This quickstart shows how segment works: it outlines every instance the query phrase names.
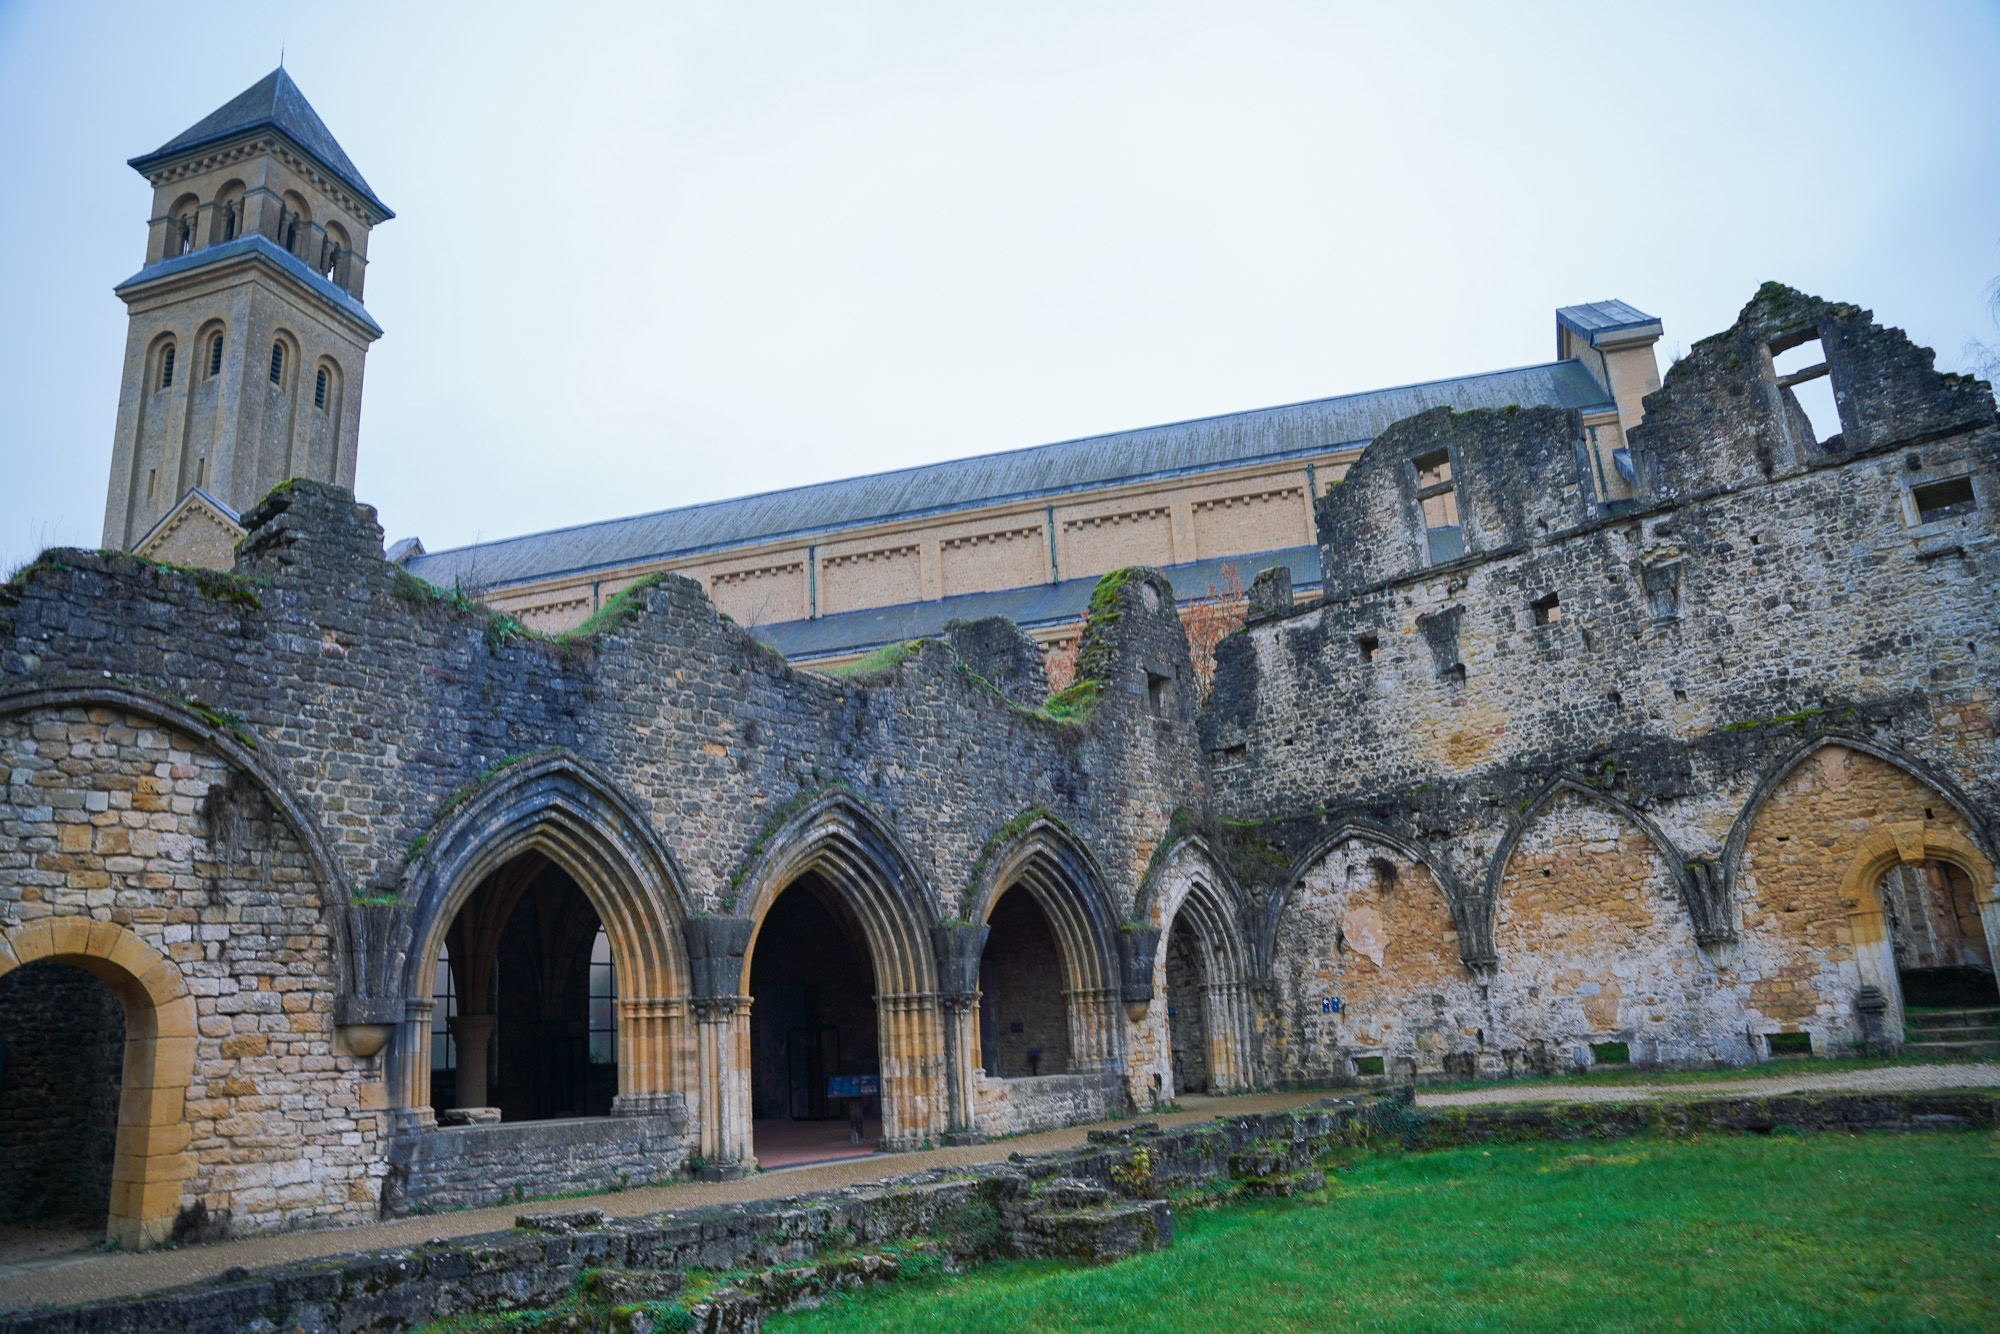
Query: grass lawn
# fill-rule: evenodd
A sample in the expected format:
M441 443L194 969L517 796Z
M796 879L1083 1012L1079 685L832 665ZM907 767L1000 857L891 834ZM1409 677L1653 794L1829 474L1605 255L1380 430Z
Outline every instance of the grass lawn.
M2000 1330L2000 1138L1987 1134L1710 1137L1685 1143L1643 1138L1587 1144L1536 1144L1355 1158L1338 1168L1323 1200L1177 1211L1178 1237L1172 1249L1093 1271L1017 1261L954 1278L847 1295L819 1309L770 1318L771 1334L868 1330L921 1332L1319 1330Z

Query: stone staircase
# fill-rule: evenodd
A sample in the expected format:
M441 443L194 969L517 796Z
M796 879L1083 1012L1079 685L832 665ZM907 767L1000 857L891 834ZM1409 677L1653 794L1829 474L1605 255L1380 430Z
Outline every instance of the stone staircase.
M1903 1049L1906 1054L1981 1057L2000 1056L2000 1007L1905 1011L1907 1040Z

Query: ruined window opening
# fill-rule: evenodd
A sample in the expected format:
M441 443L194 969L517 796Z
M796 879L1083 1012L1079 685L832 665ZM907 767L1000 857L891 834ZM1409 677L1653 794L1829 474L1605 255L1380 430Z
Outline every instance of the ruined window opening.
M456 1069L456 1046L450 1030L450 1020L458 1016L455 978L447 946L440 946L434 982L433 997L431 1066L433 1071L449 1071Z
M1165 716L1168 710L1169 692L1170 681L1167 677L1147 673L1147 689L1149 708L1155 716Z
M591 1064L605 1065L616 1064L616 978L606 931L600 926L593 943L589 968L589 1005L588 1028L589 1060Z
M1828 452L1841 449L1841 426L1834 385L1821 341L1815 334L1805 333L1791 343L1775 339L1771 345L1772 362L1781 396L1788 396L1804 416L1814 444Z
M1607 692L1606 700L1613 705L1622 705L1622 697L1620 692L1614 689Z
M1649 566L1642 569L1641 576L1642 588L1647 601L1650 617L1656 625L1679 619L1680 561L1661 566Z
M1969 477L1959 477L1913 488L1911 494L1918 513L1919 523L1928 523L1974 512L1977 508L1977 500ZM169 368L171 364L171 348L168 352Z
M1384 1058L1376 1056L1353 1057L1356 1075L1380 1075L1384 1073Z
M1544 597L1536 600L1531 605L1535 624L1539 625L1558 624L1562 618L1558 594L1550 593Z
M1429 559L1433 565L1459 558L1465 553L1449 452L1440 450L1413 460L1417 481L1417 497L1425 530Z
M1676 702L1686 702L1688 698L1686 691L1682 689L1677 688L1672 691Z
M328 372L322 367L317 371L314 396L314 407L323 411L326 406L328 383Z
M1359 659L1362 663L1369 663L1374 660L1379 648L1379 639L1375 636L1363 636L1356 640Z
M269 375L270 382L274 384L280 384L283 372L285 351L282 342L274 342L271 355Z
M165 347L162 354L161 369L160 389L164 390L172 387L175 364L176 346L170 342Z
M1766 1035L1767 1049L1773 1059L1794 1056L1811 1056L1813 1052L1810 1033L1802 1032L1796 1033L1775 1033Z
M221 369L224 344L223 334L217 333L211 339L209 349L209 359L207 375L211 378L219 374Z
M1629 1044L1624 1042L1590 1043L1594 1065L1630 1064Z

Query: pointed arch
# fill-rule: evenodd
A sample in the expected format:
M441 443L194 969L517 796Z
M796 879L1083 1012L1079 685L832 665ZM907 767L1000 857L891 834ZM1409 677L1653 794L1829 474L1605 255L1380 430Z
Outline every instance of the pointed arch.
M1488 864L1482 892L1490 904L1497 904L1500 887L1516 846L1537 817L1562 793L1568 792L1609 809L1642 831L1655 847L1670 871L1699 944L1712 945L1736 939L1727 895L1684 853L1656 822L1630 804L1575 775L1560 774L1547 783L1511 818Z
M750 925L735 984L739 997L748 997L757 939L776 899L801 877L815 872L859 923L874 973L881 1071L883 1147L912 1150L937 1137L946 1125L946 1099L941 1096L946 1058L938 1001L938 975L932 928L938 917L936 900L913 855L888 822L849 789L832 786L808 797L767 832L739 875L734 911ZM734 1143L748 1144L747 1069L733 1099L740 1122L729 1127L723 1152L730 1162L739 1156ZM747 1012L732 1002L729 1019L741 1032L731 1040L737 1051L748 1054Z
M120 924L75 915L38 919L9 932L0 929L0 977L23 965L46 961L71 965L102 979L120 999L125 1015L125 1041L116 1150L106 1237L117 1245L136 1249L158 1245L170 1237L185 1183L195 1172L184 1103L193 1074L197 1030L195 1005L179 967Z
M1794 747L1761 777L1732 824L1721 859L1722 878L1725 891L1732 899L1740 873L1743 853L1753 825L1762 808L1794 770L1823 747L1835 745L1869 755L1900 770L1937 793L1964 820L1979 853L1991 864L2000 862L2000 848L1977 806L1957 785L1916 758L1875 739L1837 731L1821 732Z
M1046 811L1030 810L1005 826L1006 836L989 854L967 894L967 914L976 923L988 922L1003 895L1017 886L1026 890L1039 906L1055 936L1062 972L1062 989L1070 1004L1070 1057L1079 1071L1105 1070L1115 1064L1122 1048L1122 1028L1118 1021L1119 964L1117 915L1097 860L1065 824Z
M691 1045L683 1034L690 974L682 926L693 912L684 874L638 807L603 772L566 750L528 756L485 780L444 814L422 841L422 851L406 868L397 896L410 915L410 935L400 974L405 1011L401 1037L392 1052L392 1079L401 1107L420 1110L430 1103L430 1001L438 952L455 916L479 886L525 853L539 853L567 873L589 901L607 932L621 985L618 1110L651 1111L691 1083Z
M1488 894L1471 895L1445 860L1412 839L1370 821L1346 820L1309 846L1306 852L1293 860L1282 885L1272 891L1267 899L1258 947L1260 972L1268 973L1272 963L1277 932L1294 891L1303 885L1307 874L1330 853L1349 841L1371 841L1425 867L1444 897L1459 937L1461 958L1467 968L1480 977L1489 976L1496 963L1492 943L1492 900Z
M1256 945L1244 931L1238 907L1245 900L1205 837L1193 832L1178 839L1154 867L1145 891L1144 918L1158 933L1151 968L1156 987L1167 996L1170 1009L1188 998L1175 999L1167 983L1169 954L1176 925L1189 927L1203 971L1201 1011L1211 1089L1228 1090L1250 1087L1259 1082L1255 1024L1250 1002L1257 965ZM1160 1073L1171 1077L1171 1067Z

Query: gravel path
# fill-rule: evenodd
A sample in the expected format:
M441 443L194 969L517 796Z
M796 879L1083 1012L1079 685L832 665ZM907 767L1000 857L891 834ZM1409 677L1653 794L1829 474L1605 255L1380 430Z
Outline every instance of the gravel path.
M541 1209L595 1207L612 1216L630 1216L826 1190L933 1168L1003 1161L1014 1152L1034 1153L1084 1144L1088 1127L1073 1127L994 1141L983 1145L847 1159L766 1172L738 1182L668 1184L579 1199L523 1204L408 1218L388 1223L259 1237L180 1250L35 1255L31 1246L10 1253L0 1237L0 1307L83 1302L152 1291L209 1277L233 1267L249 1268L510 1228L517 1214ZM1774 1094L1802 1091L1903 1091L1939 1088L2000 1087L2000 1063L1968 1063L1812 1073L1631 1085L1570 1085L1554 1083L1418 1095L1418 1105L1436 1107L1531 1102L1602 1102L1704 1097L1743 1092ZM1324 1090L1183 1099L1184 1112L1154 1117L1165 1126L1310 1104L1328 1095Z

